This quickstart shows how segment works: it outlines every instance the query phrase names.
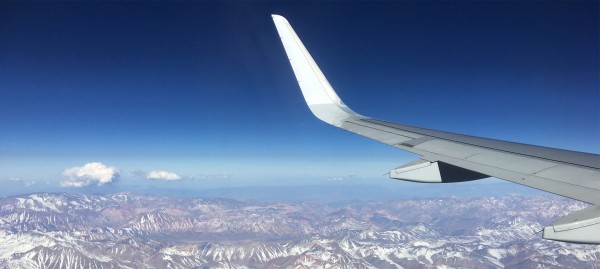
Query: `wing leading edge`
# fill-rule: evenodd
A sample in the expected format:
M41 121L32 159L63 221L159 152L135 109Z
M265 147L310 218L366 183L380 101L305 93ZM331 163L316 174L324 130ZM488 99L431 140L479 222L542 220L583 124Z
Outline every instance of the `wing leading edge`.
M600 244L600 155L558 149L463 135L404 125L371 118L358 114L345 105L336 93L287 20L280 15L272 15L276 27L305 100L312 113L321 120L335 126L389 145L421 155L420 159L391 170L390 177L396 179L420 182L439 183L467 181L490 177L499 178L593 204L594 206L569 214L544 229L544 238L568 242Z

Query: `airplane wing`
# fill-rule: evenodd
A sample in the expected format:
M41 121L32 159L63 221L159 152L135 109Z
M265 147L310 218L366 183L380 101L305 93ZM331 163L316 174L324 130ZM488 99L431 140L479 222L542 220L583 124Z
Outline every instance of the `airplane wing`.
M600 244L600 155L524 144L458 134L404 125L367 117L356 113L342 102L286 19L278 15L272 15L276 27L305 100L313 114L324 122L397 148L419 154L421 158L391 170L390 178L417 182L438 183L457 182L495 177L593 204L591 207L571 213L549 226L545 227L543 237L547 239L569 242Z

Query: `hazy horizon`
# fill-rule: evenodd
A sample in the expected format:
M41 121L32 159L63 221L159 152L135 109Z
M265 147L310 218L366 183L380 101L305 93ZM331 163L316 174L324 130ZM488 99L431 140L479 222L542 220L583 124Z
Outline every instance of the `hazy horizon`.
M153 193L201 193L213 190L258 187L329 186L352 189L356 185L386 190L386 196L455 195L477 191L478 195L537 192L499 180L435 186L394 181L382 176L394 168L413 160L418 156L330 127L316 119L307 109L270 16L274 12L288 18L343 100L355 110L366 115L412 125L473 135L594 153L600 153L599 72L598 2L432 2L124 2L5 2L0 10L0 177L2 195L44 191L99 193L130 191Z

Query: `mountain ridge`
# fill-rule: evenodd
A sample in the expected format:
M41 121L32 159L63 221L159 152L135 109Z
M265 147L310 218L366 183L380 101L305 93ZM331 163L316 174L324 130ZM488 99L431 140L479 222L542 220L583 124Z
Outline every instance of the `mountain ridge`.
M580 202L552 196L457 197L410 200L380 201L353 201L329 203L297 202L243 202L230 199L156 196L121 193L106 195L93 195L58 193L36 193L0 198L0 268L282 268L514 268L536 268L540 266L563 268L590 268L600 261L600 247L542 240L538 232L552 220L586 205Z

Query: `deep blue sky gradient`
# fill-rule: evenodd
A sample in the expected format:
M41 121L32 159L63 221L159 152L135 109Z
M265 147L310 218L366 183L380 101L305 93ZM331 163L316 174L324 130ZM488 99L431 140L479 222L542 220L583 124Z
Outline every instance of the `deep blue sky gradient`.
M362 114L407 124L479 136L589 152L600 153L599 5L597 1L416 2L403 2L51 2L5 2L0 5L0 180L15 178L57 185L63 169L95 161L119 168L124 178L136 171L167 170L189 177L208 179L194 184L201 186L303 184L341 177L388 183L382 173L416 157L328 126L314 118L306 107L269 14L280 14L287 18L345 103ZM228 183L210 181L219 175L229 175ZM135 184L165 184L141 180Z

